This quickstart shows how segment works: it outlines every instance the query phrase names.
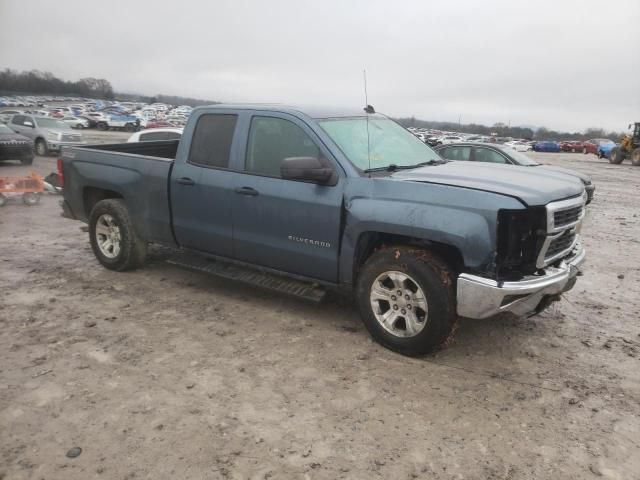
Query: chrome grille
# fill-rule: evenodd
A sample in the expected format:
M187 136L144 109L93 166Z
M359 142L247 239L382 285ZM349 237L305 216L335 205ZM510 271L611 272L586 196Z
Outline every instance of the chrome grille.
M82 137L78 134L63 134L62 137L62 141L67 142L80 142Z
M569 225L573 225L581 219L583 207L582 205L562 210L554 211L554 227L557 228Z
M567 230L567 231L551 241L547 250L545 258L547 259L551 259L560 253L572 247L574 242L576 238L576 232L573 230Z
M583 218L586 198L586 193L583 196L551 203L546 206L547 218L547 235L537 258L536 265L539 268L543 268L569 255L579 241L579 236L577 232L579 225Z

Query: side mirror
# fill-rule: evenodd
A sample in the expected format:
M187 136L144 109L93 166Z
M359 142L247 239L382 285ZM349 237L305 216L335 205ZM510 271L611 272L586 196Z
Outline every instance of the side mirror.
M283 179L303 181L324 185L335 185L337 182L337 176L328 161L324 158L308 157L290 157L284 159L281 164L281 176Z
M25 121L24 120L23 125L31 128L34 128L34 124L30 121Z

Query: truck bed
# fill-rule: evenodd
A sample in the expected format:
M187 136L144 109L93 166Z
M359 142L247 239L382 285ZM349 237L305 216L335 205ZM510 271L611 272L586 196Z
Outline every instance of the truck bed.
M64 167L65 199L73 217L86 222L93 204L103 198L123 198L127 202L130 213L140 236L146 240L162 243L175 243L171 227L171 215L169 203L169 179L178 146L179 140L97 145L64 148L61 155Z
M179 140L163 140L159 141L139 142L113 144L95 145L84 147L78 147L90 150L102 150L111 152L131 154L174 160L175 158L179 142Z

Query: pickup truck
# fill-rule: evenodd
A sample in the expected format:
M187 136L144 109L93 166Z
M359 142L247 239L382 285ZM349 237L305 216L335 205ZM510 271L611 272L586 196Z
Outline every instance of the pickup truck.
M63 148L58 167L64 190L63 215L89 223L89 238L95 256L104 267L119 271L137 268L143 264L149 243L169 245L209 261L305 282L319 288L346 291L354 297L367 330L382 345L406 355L421 355L444 343L451 335L458 316L482 319L506 311L519 315L536 314L573 286L585 255L578 236L585 209L586 194L580 180L555 171L475 162L447 162L419 139L386 116L370 111L320 109L257 105L218 105L194 109L180 140Z

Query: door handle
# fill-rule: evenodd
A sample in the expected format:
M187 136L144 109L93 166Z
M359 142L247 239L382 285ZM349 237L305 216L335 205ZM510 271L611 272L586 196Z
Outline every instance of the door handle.
M187 186L191 186L195 185L195 181L190 178L186 177L180 177L182 178L178 178L176 181L178 184Z
M239 194L251 196L255 196L259 194L259 192L253 188L244 186L246 187L239 187L235 189L235 192Z

